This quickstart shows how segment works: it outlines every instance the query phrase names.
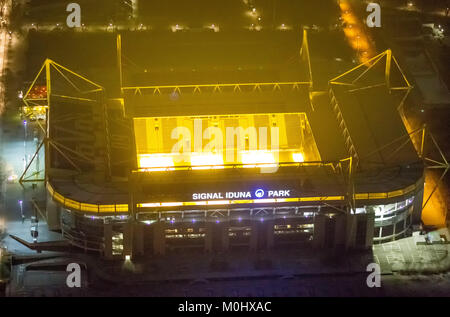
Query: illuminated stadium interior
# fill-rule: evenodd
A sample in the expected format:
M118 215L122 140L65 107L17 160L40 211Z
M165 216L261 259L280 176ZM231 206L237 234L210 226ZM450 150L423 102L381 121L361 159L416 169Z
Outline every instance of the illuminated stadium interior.
M138 164L138 168L145 171L168 169L181 166L190 166L195 169L216 168L224 168L224 165L235 165L240 164L244 167L252 167L262 164L289 162L321 161L320 155L305 113L273 114L234 115L203 117L134 118Z

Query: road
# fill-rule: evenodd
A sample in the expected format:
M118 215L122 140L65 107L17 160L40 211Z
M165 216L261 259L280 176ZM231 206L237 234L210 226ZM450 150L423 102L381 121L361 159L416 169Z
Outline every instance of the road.
M5 224L7 233L17 235L25 240L32 241L30 234L30 217L35 214L30 202L33 197L45 198L45 190L42 183L38 184L34 190L29 182L24 188L17 181L25 167L30 160L36 149L36 144L42 137L37 126L37 122L26 122L19 116L18 107L21 102L16 96L14 91L9 91L13 96L8 95L10 103L5 104L7 90L2 79L0 83L0 222ZM11 9L11 0L0 1L0 5L3 9L3 23L0 29L0 64L2 77L8 68L12 73L20 73L26 65L23 60L24 52L26 47L20 34L14 33L10 34L8 30L9 16ZM1 242L11 251L20 254L29 254L34 252L8 237ZM39 240L57 239L59 235L47 230L45 222L42 218L39 224ZM44 165L43 151L37 163L33 163L29 172L43 169Z
M42 183L36 183L36 189L32 188L31 184L26 184L23 188L16 180L11 182L7 180L11 175L20 176L36 149L36 142L33 132L38 130L36 123L28 122L25 127L19 117L11 118L3 117L0 132L0 155L2 175L1 185L0 208L0 216L6 224L7 233L16 235L24 239L31 241L30 230L30 217L35 215L31 202L32 197L45 197L45 190ZM39 225L39 240L56 239L60 235L47 231L45 222L41 217ZM4 244L12 251L20 253L26 253L33 252L8 237L4 240ZM43 153L41 153L39 169L43 169L44 161ZM36 170L36 165L32 164L31 171Z
M431 16L444 17L450 17L450 13L447 9L448 6L446 5L445 1L441 1L442 5L439 7L432 10L428 10L427 12L423 12L415 3L415 1L402 1L403 5L398 5L398 0L397 2L390 0L382 0L378 1L382 8L387 8L402 11L420 13L424 13ZM367 4L368 3L373 1L366 0Z
M89 272L81 271L82 287L78 289L66 287L67 274L63 269L51 271L25 265L15 266L13 273L15 283L10 286L7 296L30 296L34 297L49 296L101 296L160 297L183 297L187 298L198 297L326 297L330 296L345 297L419 296L450 296L450 273L430 275L415 274L411 275L390 274L381 276L381 287L367 287L367 273L338 275L292 276L270 278L219 280L210 280L198 279L190 281L174 281L128 284L114 284L91 280Z
M7 26L9 22L9 15L11 8L11 0L7 0L0 3L1 8L0 9L3 13L2 23L0 27L0 62L1 76L4 77L6 68L9 42L11 37L9 32ZM4 81L0 81L0 117L4 111L6 107L5 100L5 90Z

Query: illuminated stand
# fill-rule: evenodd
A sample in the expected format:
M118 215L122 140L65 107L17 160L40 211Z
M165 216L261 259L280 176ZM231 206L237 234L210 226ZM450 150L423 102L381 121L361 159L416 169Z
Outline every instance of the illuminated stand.
M45 124L37 122L44 135L38 146L36 151L29 162L19 180L21 184L43 181L51 194L51 183L49 179L54 175L62 172L68 175L82 173L88 169L95 171L96 179L100 181L108 178L109 170L108 143L106 124L104 96L104 89L99 85L47 58L22 100L27 107L44 107L46 111ZM60 206L52 202L51 195L47 202L46 218L50 229L60 229ZM45 149L45 172L38 170L32 172L33 163L38 160L41 149ZM64 110L62 106L78 108L77 112ZM93 152L102 154L96 157ZM90 151L90 147L95 150Z
M375 210L375 225L377 230L373 241L389 241L405 233L407 219L404 215L397 215L398 211L417 209L422 211L433 198L433 194L438 190L449 168L448 161L432 134L424 127L415 127L408 120L405 114L404 103L413 87L409 82L396 59L392 54L391 50L388 50L368 60L351 70L331 80L329 93L332 107L340 126L348 151L355 159L357 167L361 160L366 165L384 164L395 159L399 152L408 145L412 144L425 169L424 179L428 179L430 184L426 185L425 196L423 188L417 192L416 199L409 198L398 203L369 207ZM407 132L395 139L360 157L357 152L343 116L335 92L336 88L343 89L349 94L381 88L396 102L398 112ZM381 224L393 219L404 220L404 229L397 233L395 222L391 234L383 235L383 228ZM430 170L442 170L441 176L432 179ZM422 212L416 213L413 222L420 223ZM388 150L388 155L384 157L377 156L377 152ZM377 71L384 74L384 80L379 76L371 75ZM445 206L434 206L446 210ZM420 189L423 184L415 184ZM445 210L440 210L445 214ZM357 193L354 197L358 197Z
M136 138L136 151L138 156L137 169L132 174L132 184L143 184L146 173L154 173L191 172L208 170L226 174L230 170L251 169L251 173L255 173L255 168L274 164L273 154L268 151L247 151L237 154L236 160L225 162L225 155L195 152L195 140L191 140L189 145L192 149L190 157L183 162L175 164L170 145L166 146L163 141L171 131L165 130L165 126L171 126L175 121L177 126L189 127L190 133L195 136L195 120L201 121L204 126L215 126L223 130L227 126L227 121L236 120L235 127L240 126L246 129L259 120L266 120L281 129L280 144L285 151L279 154L286 158L286 166L297 166L304 161L304 148L289 147L286 136L285 114L279 113L273 114L269 112L255 114L226 112L216 114L200 115L192 120L192 114L200 114L205 109L197 109L183 116L163 113L159 116L139 118L133 112L135 136L148 135L144 140ZM238 200L226 201L214 201L143 203L135 205L138 220L153 225L153 251L158 254L163 254L170 242L180 235L204 238L204 251L213 252L227 251L230 247L230 237L237 237L253 250L262 249L270 249L273 245L274 222L272 218L281 216L274 216L278 209L262 207L250 208L253 199L241 199L240 204ZM302 65L307 70L305 80L292 82L272 82L177 85L166 86L122 87L124 98L132 101L136 98L143 98L142 104L157 102L160 96L174 95L205 100L212 95L222 98L232 95L245 95L258 97L264 94L282 94L286 92L309 94L312 84L308 44L305 30L300 56ZM309 164L322 164L311 134L308 154ZM298 122L309 129L309 124L303 112L298 114ZM193 227L204 226L201 228L176 228L180 222L191 223ZM118 35L119 74L121 74L121 39ZM282 213L300 213L299 209L286 208ZM188 205L183 212L167 210ZM291 203L300 198L290 198ZM136 189L137 195L141 189ZM316 198L320 200L329 198Z
M206 251L227 251L230 246L230 237L241 242L252 250L271 249L274 244L274 229L281 234L287 230L293 232L301 232L312 235L313 222L314 216L321 206L328 209L330 205L325 201L342 201L345 205L346 195L341 196L305 197L291 197L271 200L241 199L222 201L209 200L199 201L152 202L137 204L137 213L140 220L153 226L153 252L160 254L164 253L168 242L179 236L195 236L204 238L204 247ZM287 116L298 115L302 118L298 127L310 127L305 113L259 113L251 114L222 111L216 115L209 113L204 113L205 109L197 109L182 117L177 111L175 116L165 113L153 117L134 118L135 135L141 137L136 139L138 159L137 169L132 175L135 179L130 183L143 184L147 176L157 178L152 182L159 184L158 178L162 173L191 172L198 170L210 170L215 173L223 173L224 177L229 170L244 171L248 168L253 168L251 173L255 173L255 168L276 163L270 159L263 159L261 155L255 157L255 161L245 160L245 152L240 159L224 164L224 160L208 152L208 160L195 162L194 158L200 154L194 152L188 160L177 165L170 151L171 145L165 147L164 140L171 130L165 131L164 126L187 126L191 133L196 124L190 121L193 113L204 112L197 120L203 120L205 126L230 127L224 123L230 117L235 118L244 129L248 128L245 122L254 122L275 117L271 123L280 128L281 148L293 155L280 158L279 168L319 166L329 169L331 173L338 175L351 171L346 161L325 162L321 160L312 136L308 146L310 150L305 153L305 148L290 147L286 140L287 130L286 122ZM206 94L226 98L227 94L253 94L254 98L258 98L265 93L282 93L287 91L291 93L305 92L308 97L312 88L312 76L307 38L305 30L300 55L308 80L295 82L218 84L130 87L121 88L126 97L138 104L152 104L152 99L157 100L162 95L174 94L189 98ZM312 201L313 206L293 207L280 207L252 206L252 204L291 203ZM193 228L182 228L179 223L190 223L194 227L201 223L205 225L202 232ZM285 220L292 218L304 219L295 224L284 224ZM311 110L310 100L307 96L307 111ZM136 195L141 194L142 189L136 188ZM143 102L133 101L137 98L142 98ZM118 48L122 46L118 37ZM175 211L181 207L186 211ZM143 141L141 135L148 135ZM338 208L339 213L347 211ZM271 152L263 154L271 156ZM122 56L119 49L118 56ZM348 177L337 176L343 179Z

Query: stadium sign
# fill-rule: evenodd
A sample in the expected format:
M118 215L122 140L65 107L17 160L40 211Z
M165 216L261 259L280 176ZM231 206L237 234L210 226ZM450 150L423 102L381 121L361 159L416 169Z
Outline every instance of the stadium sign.
M192 200L210 200L231 199L251 199L256 198L254 199L267 198L283 198L291 196L291 190L273 190L265 191L262 189L258 189L254 192L250 191L242 191L236 192L232 191L226 192L196 193L192 194Z

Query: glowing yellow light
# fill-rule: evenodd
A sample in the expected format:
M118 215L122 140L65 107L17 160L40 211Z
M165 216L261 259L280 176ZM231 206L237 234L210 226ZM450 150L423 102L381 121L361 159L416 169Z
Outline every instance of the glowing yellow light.
M342 0L339 4L340 7L342 11L345 11L350 9L350 7L348 3L343 1Z
M361 51L367 51L359 56L358 57L361 62L365 62L370 59L365 55L373 56L373 48L369 42L369 38L363 31L364 27L353 12L351 11L352 9L348 1L341 0L339 4L341 11L341 18L347 25L344 29L344 33L353 49L359 53Z
M215 201L208 201L207 204L210 205L223 205L230 204L230 201L226 200L219 200Z
M235 200L230 203L234 204L248 204L253 203L253 200Z
M304 162L304 158L303 153L299 153L301 152L297 153L293 153L292 155L293 159L294 162L298 162L299 163Z
M144 203L140 204L137 206L146 208L151 207L158 207L162 205L159 203Z
M276 199L258 199L254 200L254 203L275 203L276 201Z
M5 224L5 220L2 218L0 218L0 234L1 234L5 231L6 227ZM1 247L0 249L1 251Z
M161 203L161 206L164 207L170 207L181 206L184 204L181 202L169 202L165 203Z
M242 164L264 164L275 163L275 159L272 153L267 151L248 151L242 153Z
M169 171L173 171L176 169L174 168L163 167L161 168L143 168L142 171L148 172L152 172Z
M198 167L193 167L193 169L206 169L222 165L224 164L222 155L209 153L198 153L200 154L195 154L191 156L191 166L196 166Z
M352 15L343 15L343 20L350 26L351 26L357 23L357 18Z
M169 167L173 167L174 165L173 159L171 155L163 154L145 154L143 155L139 155L139 167L142 168L154 168Z

